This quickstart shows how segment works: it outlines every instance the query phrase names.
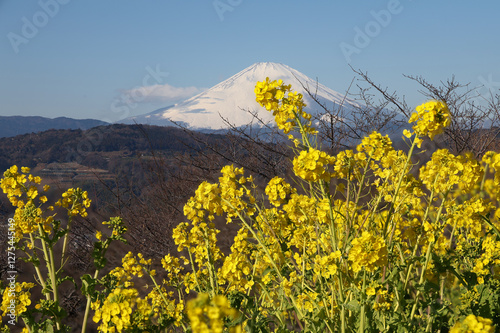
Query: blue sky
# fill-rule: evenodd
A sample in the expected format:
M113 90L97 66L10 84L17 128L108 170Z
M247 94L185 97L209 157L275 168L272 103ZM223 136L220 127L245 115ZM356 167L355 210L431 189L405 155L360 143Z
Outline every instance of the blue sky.
M349 66L365 71L379 84L406 96L410 106L423 102L416 84L401 75L420 75L434 83L456 76L459 81L476 86L487 85L478 91L500 88L500 1L430 1L420 0L344 1L185 0L141 1L115 0L42 0L38 1L0 0L0 115L36 115L50 117L92 118L111 121L149 112L168 105L218 83L256 62L264 61L281 62L296 69L339 92L345 92L354 76ZM146 92L142 97L126 101L132 90Z

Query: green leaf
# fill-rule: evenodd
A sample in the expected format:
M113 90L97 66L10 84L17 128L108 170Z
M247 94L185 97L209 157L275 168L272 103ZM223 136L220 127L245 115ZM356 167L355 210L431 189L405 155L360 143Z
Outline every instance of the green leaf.
M53 333L54 331L53 325L47 325L45 328L47 333Z
M345 304L345 308L351 311L355 311L356 312L360 310L360 303L355 299Z
M78 287L73 277L69 276L66 276L62 278L58 278L56 281L56 284L59 285L63 283L65 281L71 281L76 289L78 288Z

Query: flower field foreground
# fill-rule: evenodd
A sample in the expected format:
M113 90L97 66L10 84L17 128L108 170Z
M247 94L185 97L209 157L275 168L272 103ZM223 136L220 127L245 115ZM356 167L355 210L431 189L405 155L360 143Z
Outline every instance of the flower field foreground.
M412 129L403 133L409 148L408 153L394 149L389 138L373 131L353 150L342 151L334 156L320 150L310 115L305 112L301 94L292 91L291 86L267 79L255 87L256 100L274 115L278 127L288 134L296 153L293 161L294 185L280 177L273 178L264 189L258 189L251 175L232 165L223 167L218 183L203 182L183 208L188 221L181 223L172 231L179 255L167 254L161 261L161 267L139 254L127 253L121 264L102 277L99 273L105 265L105 252L112 240L121 240L126 229L117 217L108 222L112 230L109 237L98 233L94 251L95 274L82 277L82 292L87 298L86 318L91 316L102 332L293 332L494 332L500 325L500 155L490 151L479 161L469 155L455 156L445 149L437 150L425 165L414 165L411 157L418 152L424 137L435 138L451 121L445 102L431 101L419 106L411 117ZM3 175L2 188L17 208L15 218L18 223L16 247L37 267L43 262L47 269L37 269L37 282L43 289L43 299L19 298L16 313L34 333L46 329L65 330L57 289L64 278L63 261L56 263L51 249L60 239L64 243L70 222L63 227L44 207L46 198L38 196L37 179L12 167ZM218 230L213 221L219 216L240 226L229 253L222 253L217 242ZM67 208L69 217L84 213L88 203L85 192L70 189L58 203ZM18 293L29 294L34 284L21 284ZM4 317L9 313L5 304L1 304Z

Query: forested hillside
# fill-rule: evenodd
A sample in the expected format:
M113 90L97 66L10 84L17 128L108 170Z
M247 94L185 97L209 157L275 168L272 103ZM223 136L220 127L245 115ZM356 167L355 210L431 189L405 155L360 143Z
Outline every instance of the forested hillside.
M4 170L14 164L28 166L33 168L42 163L46 164L56 162L61 163L76 162L86 166L107 169L111 172L116 172L123 163L119 162L125 157L131 158L135 155L150 155L152 151L159 152L164 155L169 155L190 150L193 145L199 145L190 134L178 128L170 127L127 125L111 125L97 127L87 130L50 130L34 134L27 134L6 138L0 138L0 169ZM208 142L215 142L223 137L215 135L206 135L197 133L197 136Z

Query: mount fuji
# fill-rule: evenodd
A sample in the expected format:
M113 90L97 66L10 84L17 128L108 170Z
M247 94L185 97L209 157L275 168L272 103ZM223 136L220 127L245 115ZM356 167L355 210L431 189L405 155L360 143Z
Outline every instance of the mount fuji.
M322 109L309 95L304 88L308 88L316 97L319 102L330 109L334 106L342 105L346 108L355 107L359 104L339 93L334 91L292 68L283 64L268 62L256 63L234 75L228 79L197 95L177 104L156 110L147 114L126 118L121 123L131 124L135 123L164 126L170 126L176 123L194 130L217 130L229 128L229 122L232 126L239 127L251 124L259 126L263 125L254 118L253 113L265 123L270 123L274 122L272 114L259 105L255 100L254 89L257 81L263 81L267 76L272 80L282 79L285 84L291 84L293 90L303 94L305 103L307 104L306 111L314 115L319 113Z

